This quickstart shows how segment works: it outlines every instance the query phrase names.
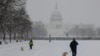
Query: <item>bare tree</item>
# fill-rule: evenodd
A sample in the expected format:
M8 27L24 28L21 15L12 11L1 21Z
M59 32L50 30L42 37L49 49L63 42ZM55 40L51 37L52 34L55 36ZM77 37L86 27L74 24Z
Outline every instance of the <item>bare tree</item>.
M83 28L81 28L80 31L80 36L85 37L87 36L87 30Z
M14 19L14 25L15 23L14 28L15 32L14 30L14 35L18 34L16 35L18 35L20 39L24 39L23 36L27 33L31 31L32 27L32 25L31 27L32 23L29 19L29 14L28 16L25 10L25 8L20 9L18 12L21 12L15 15L17 15Z
M99 28L95 31L97 32L97 36L100 37L100 28Z
M88 37L94 37L96 34L96 30L95 32L94 28L87 28L87 33Z
M20 27L20 31L22 34L22 29L25 33L25 30L29 28L27 27L28 28L25 27L26 25L30 25L30 27L32 26L28 23L30 23L30 20L27 20L29 17L26 12L25 9L25 1L27 0L0 0L0 25L1 31L0 32L4 33L3 34L3 40L5 40L6 36L5 38L6 34L9 34L9 39L11 43L12 35L12 34L17 35L18 35L18 32L20 32L16 30L19 30ZM24 29L22 28L26 28Z
M33 29L32 33L33 31L33 36L36 37L43 37L47 36L47 31L43 23L41 22L35 22L33 25Z
M76 26L72 28L69 32L70 35L75 36L80 36L80 29L76 24Z

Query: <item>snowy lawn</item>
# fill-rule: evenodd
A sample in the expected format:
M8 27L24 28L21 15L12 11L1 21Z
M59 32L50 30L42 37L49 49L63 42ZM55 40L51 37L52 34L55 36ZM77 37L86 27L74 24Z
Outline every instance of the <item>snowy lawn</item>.
M34 45L32 50L30 50L29 47L27 40L26 42L21 42L8 44L4 45L5 44L1 45L0 46L0 56L62 56L63 51L64 52L68 52L68 55L66 56L73 56L71 54L69 45L71 41L65 40L67 41L63 40L65 41L57 40L59 41L55 40L53 40L50 44L49 41L45 40L36 40L32 42L34 42ZM100 41L96 40L78 40L79 43L78 48L77 56L100 56L100 53L99 55L100 51ZM25 48L24 49L24 51L21 51L21 47Z

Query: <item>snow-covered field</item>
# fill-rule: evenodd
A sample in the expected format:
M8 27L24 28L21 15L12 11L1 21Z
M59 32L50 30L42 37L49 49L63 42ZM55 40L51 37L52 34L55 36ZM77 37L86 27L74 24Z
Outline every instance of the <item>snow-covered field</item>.
M20 42L16 43L6 44L0 45L0 56L62 56L63 51L64 52L68 52L68 55L66 56L71 56L70 48L69 45L71 41L65 40L67 41L63 40L65 41L62 41L58 40L60 41L55 40L50 43L48 42L50 41L44 40L46 41L42 40L35 40L34 42L34 46L32 50L29 49L28 42L27 41L25 42ZM87 40L83 41L85 40L79 40L81 41L77 41L79 42L77 56L100 56L100 41L94 40L96 41L92 40ZM24 51L21 51L21 47L25 48L24 49Z

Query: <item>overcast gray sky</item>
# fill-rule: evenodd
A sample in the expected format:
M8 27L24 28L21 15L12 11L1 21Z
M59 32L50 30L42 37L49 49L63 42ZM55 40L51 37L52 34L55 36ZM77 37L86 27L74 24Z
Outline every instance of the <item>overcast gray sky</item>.
M31 17L32 21L42 21L48 23L50 19L52 13L55 8L56 2L58 3L58 8L62 15L64 23L79 24L79 23L90 24L94 24L98 26L100 25L100 0L27 0L27 8L26 6L29 16L30 14L30 19Z

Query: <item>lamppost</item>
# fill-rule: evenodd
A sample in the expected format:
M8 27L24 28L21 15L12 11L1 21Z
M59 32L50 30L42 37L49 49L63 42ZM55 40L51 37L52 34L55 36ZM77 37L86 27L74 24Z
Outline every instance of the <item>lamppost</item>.
M67 38L68 36L68 32L64 32L64 33L66 36Z
M68 33L66 33L67 38L68 37Z
M49 34L49 42L51 42L51 34Z

